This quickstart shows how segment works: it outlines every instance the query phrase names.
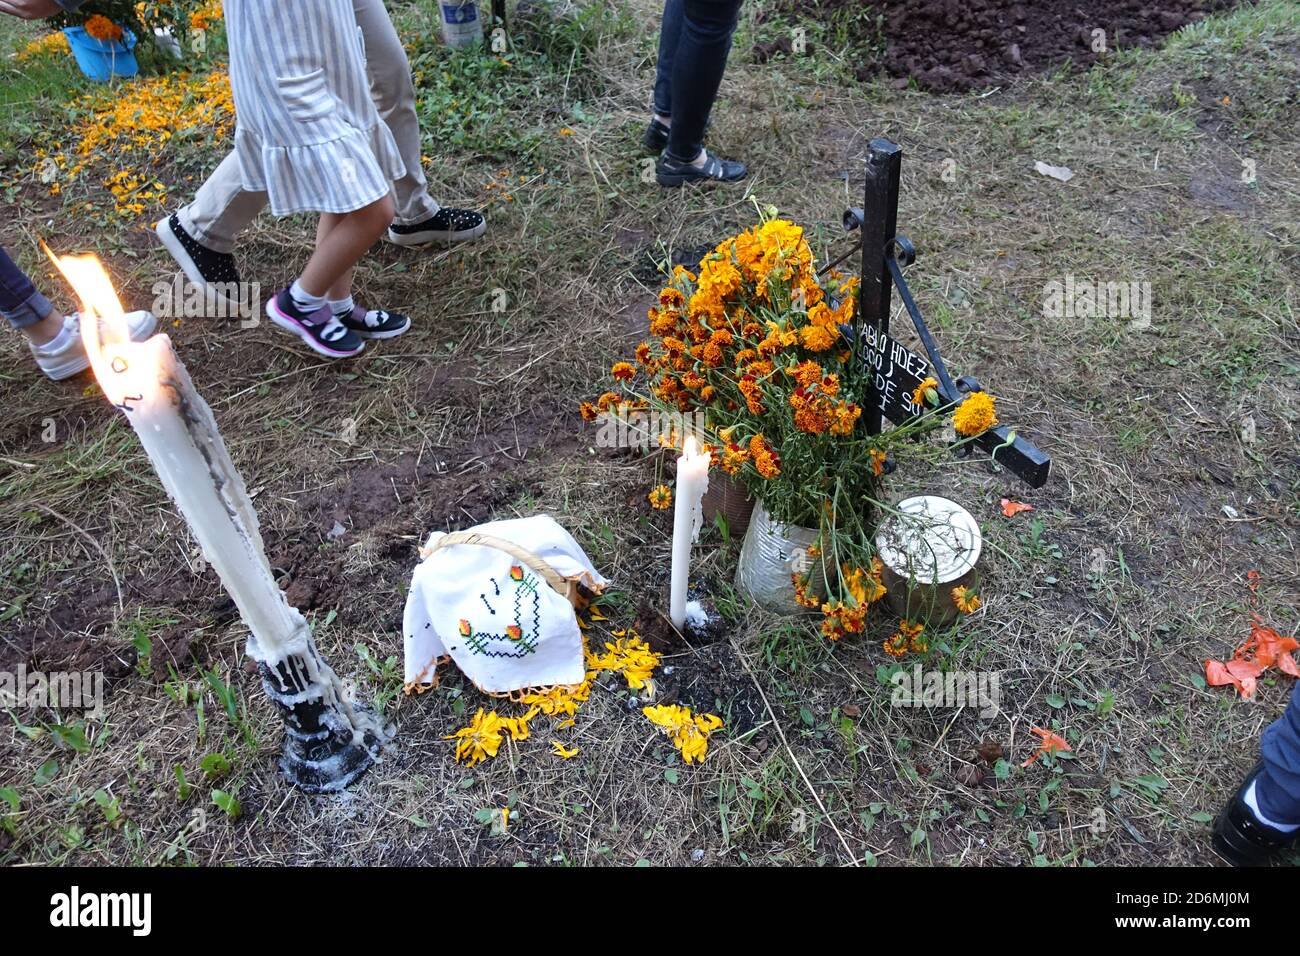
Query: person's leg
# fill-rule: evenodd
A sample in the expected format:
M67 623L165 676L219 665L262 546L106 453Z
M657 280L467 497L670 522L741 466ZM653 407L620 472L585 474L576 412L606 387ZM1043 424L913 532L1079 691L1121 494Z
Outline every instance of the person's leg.
M372 97L381 118L391 131L406 169L406 175L394 182L396 202L396 221L403 224L420 222L437 214L441 206L429 195L421 160L422 155L419 122L415 107L415 92L408 59L404 47L382 0L353 0L354 14L363 36Z
M298 280L304 290L314 297L324 298L332 291L338 291L342 280L349 277L355 265L374 244L392 221L395 210L392 197L387 196L361 209L344 214L323 214L320 221L316 248Z
M1256 780L1256 797L1259 809L1271 822L1283 824L1300 824L1300 685L1293 690L1288 706L1281 717L1266 729L1261 740L1261 758L1265 769Z
M742 0L680 0L683 4L683 22L672 73L672 121L666 153L668 159L681 163L694 162L700 157L706 124L723 77Z
M252 222L267 205L266 193L244 190L239 158L231 151L200 187L191 203L177 212L184 231L213 252L232 253L238 234Z
M383 321L377 324L366 321L367 314L351 307L351 280L355 264L391 225L396 210L390 194L369 205L347 214L323 214L318 225L316 248L299 278L267 303L267 314L273 323L299 336L316 352L335 358L350 357L363 351L365 338L390 337L409 329L409 318L382 313Z
M44 345L56 338L63 329L63 316L57 315L51 302L37 290L29 278L8 254L4 247L0 246L0 312L12 327L23 333L30 342L36 345Z
M404 176L394 182L396 205L395 220L386 234L387 240L400 245L422 245L433 241L459 242L476 238L486 231L486 219L482 214L469 210L442 206L430 196L422 165L422 148L414 85L406 52L382 0L353 0L354 15L363 35L372 98L382 120L391 131L406 169Z
M652 107L657 120L667 127L672 114L672 77L683 26L683 0L666 0L661 25Z
M12 259L4 248L0 246L0 314L27 338L30 350L38 366L49 379L60 381L84 371L90 364L83 345L78 315L64 316L57 312L51 302L36 289L28 277ZM127 328L132 341L143 341L153 334L157 320L150 312L138 311L126 315Z
M161 243L174 258L189 281L204 291L204 302L221 299L239 315L248 315L255 306L254 290L243 288L232 252L238 234L253 221L267 204L265 192L244 190L239 158L233 153L228 154L200 187L192 202L156 224L155 231Z

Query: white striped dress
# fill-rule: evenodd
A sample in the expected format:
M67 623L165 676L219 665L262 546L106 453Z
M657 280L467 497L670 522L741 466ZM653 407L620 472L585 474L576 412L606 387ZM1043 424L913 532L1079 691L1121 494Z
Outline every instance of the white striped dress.
M362 38L354 16L352 0L224 0L232 89L236 110L235 148L246 190L266 193L274 215L308 212L344 213L357 210L387 195L406 170L391 133L379 116L370 95Z

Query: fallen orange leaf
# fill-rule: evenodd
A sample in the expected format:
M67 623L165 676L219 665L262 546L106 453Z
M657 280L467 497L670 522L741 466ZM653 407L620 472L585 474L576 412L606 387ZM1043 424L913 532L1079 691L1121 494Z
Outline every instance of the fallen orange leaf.
M1257 616L1252 615L1250 636L1235 651L1227 663L1208 658L1205 663L1207 684L1214 686L1233 685L1242 698L1252 697L1257 687L1258 676L1274 665L1285 674L1300 678L1300 669L1291 653L1300 648L1300 642L1292 637L1280 635L1277 631L1264 625Z
M1002 514L1008 518L1013 518L1016 514L1034 510L1033 506L1029 504L1021 502L1014 502L1007 498L1001 499L1001 506Z
M1037 727L1031 727L1031 732L1041 738L1041 742L1037 751L1021 764L1022 768L1027 767L1033 763L1044 753L1054 754L1061 751L1072 752L1072 747L1063 737L1051 731Z

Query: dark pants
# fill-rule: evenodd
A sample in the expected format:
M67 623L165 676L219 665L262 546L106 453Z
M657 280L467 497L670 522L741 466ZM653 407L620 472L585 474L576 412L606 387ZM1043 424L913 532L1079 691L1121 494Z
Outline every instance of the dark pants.
M654 112L672 118L667 153L669 158L682 162L694 161L703 147L704 131L722 79L743 0L666 0L661 30L654 94Z
M36 324L53 311L51 302L37 291L27 276L10 257L6 250L0 245L0 313L15 328L22 329Z
M1256 799L1263 814L1274 822L1300 824L1300 685L1293 690L1287 709L1282 716L1265 730L1261 742L1261 755L1266 770L1256 780Z

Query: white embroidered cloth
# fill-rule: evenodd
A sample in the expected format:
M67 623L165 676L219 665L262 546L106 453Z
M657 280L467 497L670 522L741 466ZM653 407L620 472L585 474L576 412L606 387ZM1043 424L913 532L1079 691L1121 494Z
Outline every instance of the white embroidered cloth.
M502 693L529 687L580 683L585 675L581 634L572 604L518 558L493 547L475 544L455 544L431 550L444 533L434 532L425 544L425 556L414 573L404 612L405 684L432 684L438 658L447 654L474 684L485 692ZM562 575L598 592L608 585L573 537L548 515L484 523L469 530L508 541L535 554Z

